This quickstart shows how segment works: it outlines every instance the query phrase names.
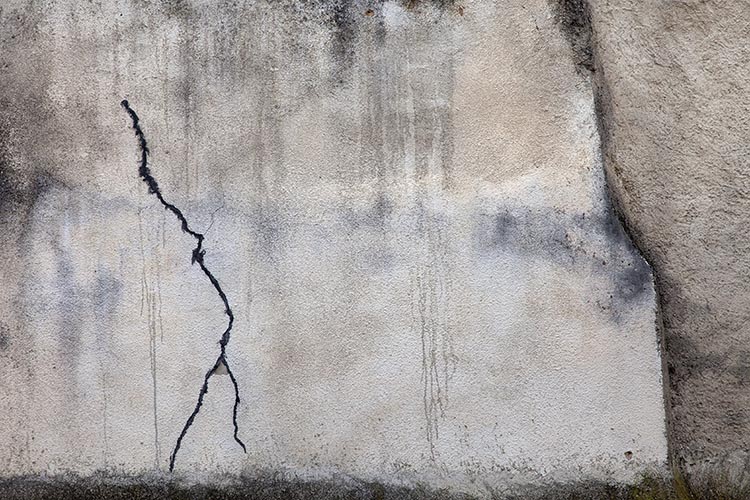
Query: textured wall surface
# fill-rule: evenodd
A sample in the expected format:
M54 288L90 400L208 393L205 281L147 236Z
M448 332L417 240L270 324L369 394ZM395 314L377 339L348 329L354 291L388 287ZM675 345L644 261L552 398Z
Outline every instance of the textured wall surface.
M750 240L746 232L750 226L748 161L750 150L750 3L746 1L622 1L594 0L591 4L597 71L606 135L604 139L610 184L634 237L655 270L661 300L671 393L671 443L676 456L688 466L721 462L727 458L743 468L750 442Z
M523 478L628 478L667 459L653 276L613 215L604 180L592 87L555 9L545 0L449 2L168 2L52 2L12 1L1 8L0 182L2 186L2 318L0 342L0 468L5 475L110 469L130 473L167 469L177 439L195 405L205 375L216 362L227 320L221 298L199 266L204 263L225 292L235 318L225 360L209 381L209 392L177 455L175 471L194 477L215 472L341 474L387 482L420 481L466 489ZM122 98L137 112L150 152L150 167L165 200L181 210L193 230L205 234L205 260L190 264L196 242L139 178L140 150ZM238 432L248 454L233 440L234 376L239 389Z

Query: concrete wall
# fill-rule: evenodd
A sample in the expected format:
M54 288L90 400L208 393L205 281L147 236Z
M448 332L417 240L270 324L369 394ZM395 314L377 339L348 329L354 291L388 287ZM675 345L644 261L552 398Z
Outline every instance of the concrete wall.
M559 9L546 1L400 2L146 2L133 0L99 4L61 0L47 3L15 1L3 7L1 138L3 318L1 344L0 467L5 475L113 470L128 474L167 469L177 439L195 405L206 373L216 362L227 320L219 295L191 256L196 242L139 178L140 149L121 99L126 98L137 113L150 150L150 168L166 201L181 209L192 229L205 234L205 265L221 284L235 318L225 357L239 388L238 433L248 454L233 439L234 388L224 366L210 378L208 394L177 455L175 471L195 479L222 472L257 474L288 472L315 477L344 475L384 482L419 482L477 492L518 482L596 478L623 482L666 461L667 449L652 274L613 215L602 166L591 79L561 22Z
M750 133L750 80L747 69L750 65L750 6L749 2L689 1L621 1L595 0L591 2L597 82L604 125L606 160L610 184L636 241L654 267L660 295L669 370L672 448L679 463L692 470L706 466L726 473L728 469L745 469L750 441L750 362L748 346L750 339L750 241L746 236L750 221L747 162Z

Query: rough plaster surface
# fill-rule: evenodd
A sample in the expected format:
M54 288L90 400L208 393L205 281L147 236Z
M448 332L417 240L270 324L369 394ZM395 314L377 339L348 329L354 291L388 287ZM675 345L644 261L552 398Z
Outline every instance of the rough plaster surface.
M666 460L667 451L652 276L611 211L604 179L591 84L548 1L474 2L159 2L125 1L100 4L64 0L43 3L15 1L2 7L2 77L2 302L0 466L4 474L166 470L175 441L194 406L205 373L215 361L226 322L221 300L190 257L195 242L138 178L139 146L119 101L126 97L139 115L151 151L151 168L164 193L205 236L206 261L226 292L236 317L227 355L240 386L239 429L247 454L232 440L233 391L228 376L212 376L205 402L180 451L175 471L199 480L220 472L259 474L290 471L305 477L347 476L386 482L420 482L472 491L518 479L606 478L623 481Z
M601 109L607 134L604 139L610 184L634 238L654 268L660 294L670 382L671 444L677 459L689 466L729 461L742 468L750 442L750 241L746 236L750 221L748 206L750 183L747 168L750 139L750 45L750 2L592 0L591 5Z

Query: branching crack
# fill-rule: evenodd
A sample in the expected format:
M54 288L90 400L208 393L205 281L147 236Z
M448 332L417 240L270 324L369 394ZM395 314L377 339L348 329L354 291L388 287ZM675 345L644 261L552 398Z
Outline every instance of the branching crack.
M197 244L192 253L191 264L197 263L215 289L224 305L225 312L228 317L228 324L219 342L220 348L220 353L212 367L206 372L196 405L186 422L177 440L170 457L169 471L173 471L177 454L188 431L202 407L204 398L208 390L209 380L214 373L223 366L228 374L234 387L235 399L233 412L234 439L246 453L245 445L238 436L237 412L240 400L238 383L229 365L226 355L226 347L230 339L234 316L227 298L218 281L206 266L204 260L205 251L203 247L204 235L191 229L185 216L176 206L166 201L161 192L157 182L151 173L148 164L149 149L137 115L126 99L120 103L132 120L132 127L138 140L141 154L139 169L139 176L148 186L150 193L155 195L164 208L174 214L180 222L182 231L196 239Z

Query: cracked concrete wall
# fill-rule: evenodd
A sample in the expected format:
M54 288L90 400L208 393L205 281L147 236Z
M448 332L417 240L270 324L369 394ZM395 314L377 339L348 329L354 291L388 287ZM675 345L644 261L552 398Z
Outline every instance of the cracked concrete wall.
M191 257L196 242L139 178L140 148L120 100L128 98L148 142L150 168L164 195L204 237L205 261L225 291L236 320L226 354L239 386L238 430L248 454L233 440L234 390L223 369L211 377L205 400L176 457L176 472L197 480L222 472L260 474L291 472L306 477L348 476L393 483L423 482L474 491L520 482L594 478L627 481L645 469L663 466L667 453L652 274L612 213L604 178L591 81L562 26L557 9L545 0L441 2L152 2L132 0L105 3L13 1L3 6L1 138L3 322L1 352L0 466L4 475L112 470L128 473L167 469L179 434L195 405L204 376L217 358L227 319L221 299Z
M748 343L750 336L750 242L746 237L750 220L747 164L750 140L750 78L746 69L750 66L750 4L745 1L591 1L599 91L606 133L604 139L610 184L636 241L654 267L660 294L670 382L671 442L677 460L691 470L715 466L720 469L746 468L750 437L750 365Z

